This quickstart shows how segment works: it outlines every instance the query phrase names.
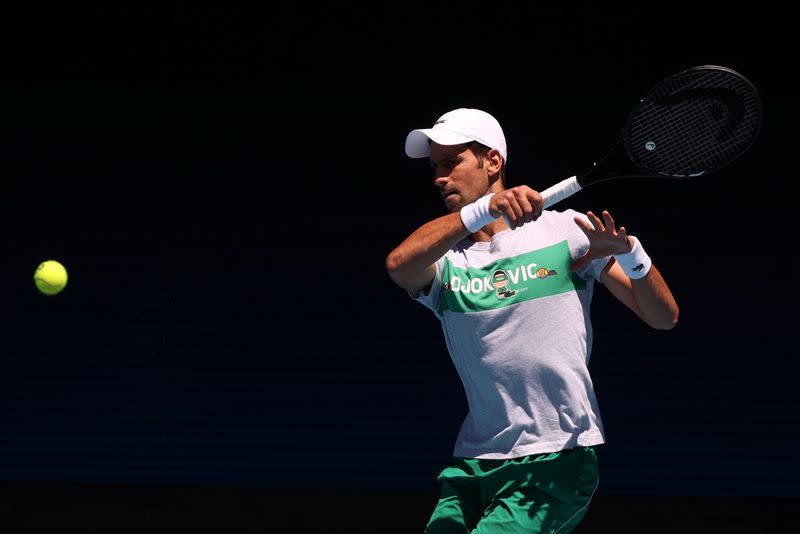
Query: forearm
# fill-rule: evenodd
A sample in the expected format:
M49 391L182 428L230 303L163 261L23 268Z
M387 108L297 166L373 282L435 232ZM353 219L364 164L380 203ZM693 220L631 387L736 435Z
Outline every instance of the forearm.
M641 318L651 327L659 329L672 329L677 323L679 311L678 306L670 290L658 269L653 264L647 274L642 278L630 280L631 286L631 291Z
M601 276L601 280L615 296L633 311L650 326L657 329L672 329L677 323L679 311L678 306L667 284L661 274L641 247L640 243L631 236L627 241L634 244L628 253L614 255L614 259Z
M408 289L416 289L429 283L432 278L432 267L435 263L441 257L458 242L468 236L470 232L466 229L458 212L454 212L433 220L423 225L416 230L388 255L386 262L386 268L391 278L399 285Z

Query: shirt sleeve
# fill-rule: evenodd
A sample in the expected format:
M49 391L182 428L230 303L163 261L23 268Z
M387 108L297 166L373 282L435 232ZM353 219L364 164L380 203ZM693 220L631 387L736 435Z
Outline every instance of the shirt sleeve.
M424 289L415 291L406 290L410 297L433 311L441 321L442 315L440 307L440 300L442 280L441 282L444 259L442 258L435 263L435 274L430 287L426 293Z

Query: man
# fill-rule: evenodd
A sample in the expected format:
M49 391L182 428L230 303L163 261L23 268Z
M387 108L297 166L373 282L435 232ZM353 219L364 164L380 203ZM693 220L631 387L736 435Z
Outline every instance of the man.
M478 532L570 532L584 515L598 482L595 447L605 440L588 366L592 340L589 310L595 279L600 281L620 301L654 329L670 329L677 323L678 307L669 288L638 240L616 224L607 210L600 214L544 210L541 194L525 185L506 189L504 171L508 156L504 132L495 118L481 110L460 108L442 115L431 128L409 132L404 149L411 158L430 157L435 181L449 213L422 225L389 254L385 264L391 278L440 318L447 346L465 389L469 410L454 447L453 462L440 473L441 495L426 530L427 534Z

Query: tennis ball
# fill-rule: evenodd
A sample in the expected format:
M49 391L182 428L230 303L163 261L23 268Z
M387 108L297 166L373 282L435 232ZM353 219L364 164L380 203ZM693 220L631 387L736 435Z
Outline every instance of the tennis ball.
M55 295L59 293L63 290L67 283L68 276L65 268L58 262L54 260L48 260L41 263L37 268L34 275L34 282L39 291L46 295Z

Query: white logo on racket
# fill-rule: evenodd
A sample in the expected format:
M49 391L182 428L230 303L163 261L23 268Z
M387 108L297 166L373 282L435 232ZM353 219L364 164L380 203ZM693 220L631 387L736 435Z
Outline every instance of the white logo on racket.
M649 141L645 143L645 146L646 150L650 151L654 150L656 145L655 144L653 141Z

